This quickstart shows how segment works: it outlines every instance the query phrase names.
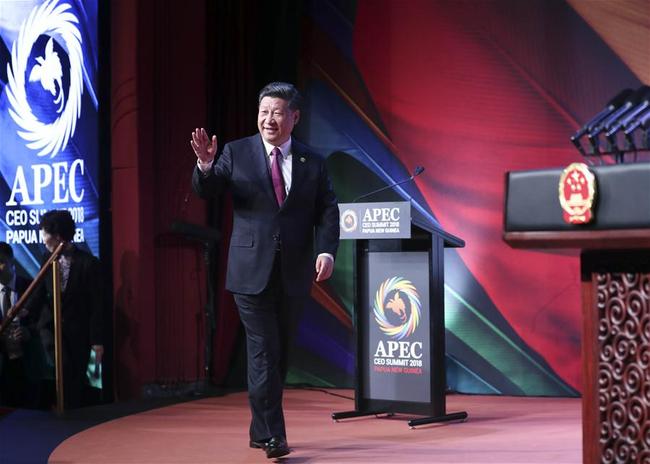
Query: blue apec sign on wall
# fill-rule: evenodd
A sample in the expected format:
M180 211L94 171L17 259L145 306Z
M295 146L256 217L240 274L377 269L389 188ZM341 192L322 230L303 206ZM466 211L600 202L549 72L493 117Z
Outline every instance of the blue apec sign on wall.
M38 226L41 214L52 209L69 209L77 224L74 242L85 242L92 254L99 255L98 125L99 121L98 70L97 1L64 0L30 1L0 0L0 239L12 245L20 263L32 275L38 267L38 258L42 250Z

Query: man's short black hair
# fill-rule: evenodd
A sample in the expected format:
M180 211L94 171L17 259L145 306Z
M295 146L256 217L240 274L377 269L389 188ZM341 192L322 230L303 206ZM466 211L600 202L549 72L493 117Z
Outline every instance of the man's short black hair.
M73 219L69 211L65 210L51 210L42 215L40 221L39 228L51 235L59 235L62 240L67 242L71 242L74 236L76 227Z
M269 97L280 98L288 102L288 107L294 111L300 109L302 104L302 97L294 85L286 82L271 82L264 87L259 93L258 104L259 105L264 97Z
M13 249L12 248L8 243L4 242L0 242L0 256L7 258L13 259L14 257Z

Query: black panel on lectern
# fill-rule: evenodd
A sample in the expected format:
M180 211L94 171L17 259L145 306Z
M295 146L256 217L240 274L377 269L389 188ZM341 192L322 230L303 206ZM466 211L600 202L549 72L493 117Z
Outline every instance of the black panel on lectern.
M627 164L590 167L596 178L596 196L594 208L594 219L592 223L579 227L580 230L634 229L650 227L650 163L633 163ZM559 181L563 168L530 171L511 172L506 175L505 232L526 231L542 231L577 230L576 226L564 222L559 201Z

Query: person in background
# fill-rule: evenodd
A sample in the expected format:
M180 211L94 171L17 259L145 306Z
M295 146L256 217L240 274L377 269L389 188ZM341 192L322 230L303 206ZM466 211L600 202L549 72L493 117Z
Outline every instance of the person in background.
M76 226L70 213L66 210L52 210L42 215L39 226L46 249L50 253L54 252L61 242L65 243L61 256L58 260L60 267L62 330L62 347L64 398L65 409L82 407L89 404L87 369L92 349L97 364L101 363L104 350L103 333L103 307L100 263L96 257L80 249L72 243ZM54 364L54 330L52 301L52 280L51 275L45 278L41 296L44 307L37 322L42 342L51 364Z
M277 458L289 454L282 403L283 386L287 370L287 353L300 311L306 300L313 282L326 280L331 276L339 240L339 221L337 201L326 170L324 160L292 137L292 132L300 117L300 94L292 84L274 81L263 88L258 97L258 134L226 144L220 157L216 158L217 150L216 136L209 137L204 129L196 129L192 135L191 145L197 158L197 166L192 177L195 193L204 197L217 197L228 188L233 198L233 225L227 267L226 288L233 294L246 334L249 401L252 415L249 446L265 450L267 458Z
M28 314L26 310L22 310L13 320L0 338L0 404L12 407L34 407L36 402L34 384L29 381L29 375L25 361L25 354L27 345L31 338L30 331L28 327ZM4 242L0 242L0 324L4 321L9 311L28 287L30 281L16 274L13 250L10 245Z

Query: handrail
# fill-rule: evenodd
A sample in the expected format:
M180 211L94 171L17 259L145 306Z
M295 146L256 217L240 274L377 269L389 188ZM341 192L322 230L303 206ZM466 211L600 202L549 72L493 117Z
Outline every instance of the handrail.
M61 299L61 278L59 266L59 262L55 260L51 262L52 267L53 305L54 332L55 364L55 380L56 396L57 400L56 405L56 411L61 415L64 410L64 390L63 367L62 338L62 322Z
M0 325L0 337L12 322L34 290L42 281L49 267L52 266L53 282L53 301L54 323L55 353L55 367L56 409L57 413L62 414L64 409L63 374L62 368L63 364L62 355L61 298L61 294L58 264L57 260L61 253L67 242L61 242L41 268L36 276L25 292L21 296L15 305L10 309Z
M36 287L43 279L51 263L58 258L67 242L61 242L41 268L38 273L25 292L20 297L16 304L9 310L0 325L0 337L11 323L27 300L31 295Z

